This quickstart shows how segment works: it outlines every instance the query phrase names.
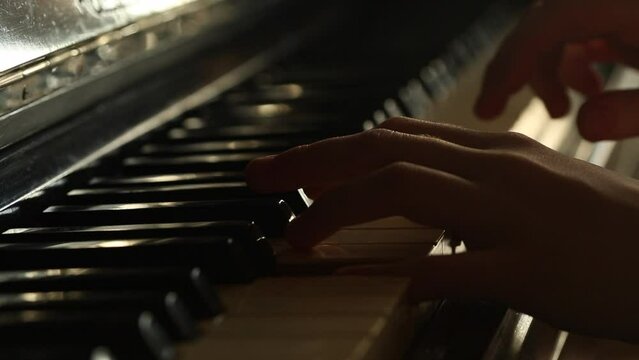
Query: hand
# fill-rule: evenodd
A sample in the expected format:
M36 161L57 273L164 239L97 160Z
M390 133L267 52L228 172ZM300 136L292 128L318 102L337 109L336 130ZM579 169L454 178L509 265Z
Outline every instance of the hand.
M484 118L493 118L502 112L509 97L528 83L543 101L552 117L561 117L568 112L570 105L566 92L567 86L576 90L588 97L578 116L578 125L583 136L590 140L617 139L639 135L639 90L602 92L602 81L591 65L595 63L621 63L635 67L639 67L639 2L632 0L548 0L534 6L503 44L486 72L483 89L475 108L477 114Z
M468 130L448 125L398 118L389 120L380 128L355 135L331 139L295 148L278 155L255 160L247 168L248 184L258 192L278 192L310 187L320 194L312 206L290 225L287 236L296 247L311 247L342 227L392 216L404 216L416 222L452 231L463 239L471 251L462 255L424 258L414 262L351 269L349 273L410 276L413 280L412 296L421 299L452 297L488 298L503 302L565 328L639 341L637 305L639 301L639 242L637 236L639 220L639 186L633 181L587 163L565 157L524 136L513 133L491 133Z

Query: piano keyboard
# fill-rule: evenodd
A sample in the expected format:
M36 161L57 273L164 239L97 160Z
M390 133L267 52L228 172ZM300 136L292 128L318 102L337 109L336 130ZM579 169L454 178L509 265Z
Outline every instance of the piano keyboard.
M354 38L333 38L289 58L200 108L193 109L153 132L5 210L0 220L0 338L2 359L244 359L262 357L281 359L400 359L414 330L413 318L405 297L408 284L404 279L322 277L345 265L392 261L431 254L442 244L443 232L396 219L344 229L308 254L293 253L281 238L287 223L307 206L301 193L258 195L246 187L242 171L250 160L320 139L354 133L376 125L393 116L425 117L431 104L449 97L461 70L477 56L505 24L507 16L495 11L450 44L448 51L421 69L407 69L400 59L371 60L369 66L363 67L357 53L342 53Z

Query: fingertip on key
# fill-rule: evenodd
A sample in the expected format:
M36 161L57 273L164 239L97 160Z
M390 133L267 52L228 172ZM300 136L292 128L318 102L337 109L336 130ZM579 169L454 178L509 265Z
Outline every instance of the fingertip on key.
M291 247L297 251L306 252L312 251L312 249L325 237L320 232L314 229L310 231L305 220L304 215L300 215L287 226L285 237Z
M297 252L302 253L310 253L312 252L315 245L307 241L303 241L296 239L294 239L287 237L287 241L291 248Z
M285 233L285 237L288 243L296 250L303 251L307 251L312 248L312 245L309 245L309 241L303 236L303 232L298 231L300 227L299 225L301 221L302 215L298 215L294 220L289 223L286 229Z

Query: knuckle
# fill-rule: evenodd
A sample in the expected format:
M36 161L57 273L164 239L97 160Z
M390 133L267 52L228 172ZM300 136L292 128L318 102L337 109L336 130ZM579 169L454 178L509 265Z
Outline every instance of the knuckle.
M382 192L385 205L387 208L400 214L406 211L410 201L406 197L406 191L410 186L410 172L414 165L404 162L397 162L387 166L380 170L374 180L376 189L377 188Z
M390 164L386 168L387 171L393 174L401 174L405 173L409 171L413 168L414 165L408 162L401 161Z
M388 129L382 128L374 128L376 129L369 130L360 134L359 138L363 146L376 146L380 143L388 139L394 135L394 131Z
M501 145L508 147L519 148L536 146L537 142L531 138L523 134L516 132L508 132L497 135L497 142Z
M380 179L384 185L393 188L399 187L403 183L403 179L405 179L405 175L415 166L407 162L395 162L385 167L380 171L379 176Z
M275 159L281 159L297 157L298 158L303 158L309 154L312 150L312 144L304 144L296 147L282 154L284 156L280 156Z
M391 118L387 120L382 124L382 128L387 128L392 129L396 128L401 127L411 121L409 118L403 117L391 117Z
M534 166L534 161L529 157L521 153L510 151L489 152L489 160L497 170L496 174L501 177L506 170L511 174L517 174L521 173L524 174Z
M532 146L537 142L523 134L512 132L507 132L497 131L499 132L490 131L488 132L476 132L476 145L483 150L488 151L494 150L495 153L508 150L515 150Z

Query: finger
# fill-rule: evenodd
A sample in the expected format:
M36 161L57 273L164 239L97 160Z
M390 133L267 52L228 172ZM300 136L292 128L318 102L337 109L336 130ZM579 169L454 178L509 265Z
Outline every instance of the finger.
M376 172L329 191L315 201L311 207L289 225L286 236L292 245L299 248L310 248L343 227L393 216L403 216L417 222L443 228L455 229L465 221L469 225L482 217L479 204L479 189L469 181L450 174L409 163L396 163Z
M495 132L485 131L480 131L455 125L428 121L402 117L395 117L384 122L378 127L414 135L426 134L429 136L439 138L443 140L467 147L480 150L503 149L512 149L531 143L518 136L513 136L513 133L500 131Z
M430 167L465 177L485 173L485 169L479 164L478 157L483 155L480 151L468 148L436 138L402 133L385 129L375 129L360 134L325 140L314 144L297 147L278 155L255 160L248 165L246 172L247 180L252 189L261 192L281 192L306 187L316 187L325 184L341 183L349 179L366 174L398 161L405 161Z
M584 48L587 57L591 63L620 63L631 67L638 68L639 66L639 55L636 50L636 46L626 44L622 42L616 37L610 37L603 39L596 39L586 42Z
M313 199L313 200L318 198L329 189L334 187L338 185L334 184L327 184L324 186L305 187L304 190L303 188L305 194L311 199Z
M512 34L506 39L495 57L488 67L484 80L483 87L475 108L477 115L484 118L493 118L502 112L509 97L523 87L531 78L541 56L550 49L556 48L567 42L581 41L593 38L623 29L623 24L632 24L637 20L632 18L639 8L638 2L630 2L624 11L619 11L618 7L608 6L606 2L596 1L581 2L577 5L573 2L558 2L552 1L532 9ZM575 10L579 10L580 16L574 16Z
M444 298L489 298L495 300L502 299L503 295L514 282L507 278L513 275L508 261L502 261L503 256L495 252L479 252L448 256L434 256L421 258L417 260L405 261L391 264L349 267L338 270L337 274L342 275L407 277L412 280L409 292L409 298L414 301L420 301Z
M608 140L621 139L634 136L639 135L639 119L636 114L639 114L639 90L620 91L608 92L592 98L587 101L582 107L579 113L577 121L582 136L591 141Z
M597 62L601 63L610 62L615 62L621 60L622 57L616 46L611 46L610 40L602 39L595 39L585 42L584 47L584 51L588 59L592 62Z
M559 75L561 60L563 53L563 47L559 47L550 52L542 55L541 54L535 70L532 75L530 80L530 84L533 90L542 100L552 118L559 118L565 115L569 111L570 104L565 85L561 81Z
M403 117L394 117L382 123L379 127L404 133L416 135L420 135L424 134L463 146L479 149L485 149L490 148L498 144L501 137L496 133L484 132L449 124L409 118Z
M587 53L586 46L579 44L570 44L565 46L563 57L559 70L561 82L571 88L576 90L588 98L602 92L603 88L603 80L599 74L592 68L592 61Z

